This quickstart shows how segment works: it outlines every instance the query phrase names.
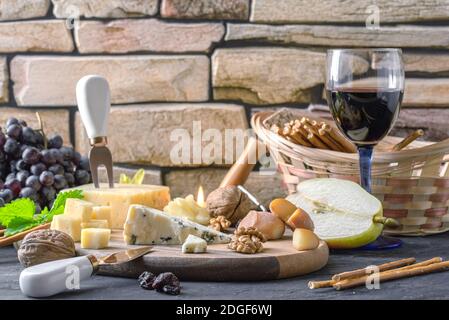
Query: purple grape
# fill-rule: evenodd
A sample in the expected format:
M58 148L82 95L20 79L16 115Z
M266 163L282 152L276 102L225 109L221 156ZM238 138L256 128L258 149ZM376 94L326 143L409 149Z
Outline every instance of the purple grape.
M54 182L54 176L52 172L48 171L43 171L39 177L39 179L40 183L44 186L51 186Z
M22 158L26 164L30 164L31 165L37 163L40 159L40 153L38 149L33 147L30 147L26 148L22 155Z
M21 184L19 180L15 179L12 179L5 182L5 187L10 190L12 191L13 197L17 197L19 194L21 190Z
M52 165L56 163L56 160L53 153L49 150L42 150L41 152L41 156L42 162L48 166Z
M26 161L22 160L18 160L15 165L16 170L20 171L21 170L27 170L29 169L29 165L24 162Z
M10 172L17 172L18 170L16 168L17 162L19 161L15 160L10 160L9 163L10 168Z
M51 153L53 158L56 160L56 163L63 163L64 160L62 152L58 149L52 148L53 149L49 149L50 153Z
M28 171L22 170L16 174L16 179L20 182L22 187L24 187L26 183L27 178L31 175L30 174Z
M6 141L6 137L4 133L2 132L0 132L0 145L1 147L4 146L4 145Z
M37 191L39 191L40 190L42 186L39 180L39 177L35 175L30 175L26 180L25 186L28 187L32 188Z
M48 141L48 147L50 148L54 148L58 149L62 147L63 143L63 140L61 136L59 135L53 135Z
M89 171L83 170L77 170L75 173L75 178L77 185L79 185L88 184L90 180L90 176L88 172Z
M29 198L35 201L37 200L37 196L36 192L33 188L27 187L26 187L22 189L19 194L19 198Z
M22 142L29 145L35 145L37 141L36 134L34 130L29 127L23 127L22 130Z
M81 159L81 154L79 152L75 151L74 150L72 157L72 161L77 167L80 163Z
M65 175L63 175L58 174L54 176L54 187L56 190L60 190L68 187L68 184L64 176Z
M3 147L4 150L7 154L15 156L20 150L20 148L19 144L16 140L9 138L8 138L5 143Z
M26 127L27 127L27 122L24 120L19 120L18 122L21 126Z
M84 170L89 171L90 169L89 159L88 158L83 156L80 161L79 164L78 168L82 170Z
M52 172L55 175L63 175L64 173L64 167L62 165L58 164L54 164L48 168L48 171Z
M37 214L41 213L42 210L40 204L36 202L35 205L35 214ZM39 195L36 195L36 198L39 198ZM38 201L40 200L35 200Z
M13 117L12 117L8 118L8 119L6 123L6 127L9 127L10 125L17 124L19 123L18 119Z
M9 137L18 140L21 135L22 128L21 127L19 124L13 124L9 126L8 125L6 132L6 133L8 136Z
M61 153L62 153L65 160L71 160L73 156L74 149L71 147L64 146L60 148Z
M49 203L55 199L56 195L56 190L52 187L46 187L46 186L41 189L41 193L44 199L47 203Z
M12 172L10 173L6 176L5 182L6 181L15 179L15 176L16 174Z
M5 203L8 203L13 200L14 196L12 191L8 189L2 189L4 190L0 190L0 198L2 198Z
M70 161L69 160L65 160L63 163L63 165L65 172L73 173L75 172L75 168L74 164Z
M47 169L47 167L44 163L40 162L31 166L30 170L32 174L38 176Z
M69 187L74 187L75 185L75 178L73 174L68 172L67 171L64 175L65 178Z

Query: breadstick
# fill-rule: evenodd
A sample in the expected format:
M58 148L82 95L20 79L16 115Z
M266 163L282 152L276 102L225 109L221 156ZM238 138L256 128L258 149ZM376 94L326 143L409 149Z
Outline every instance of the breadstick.
M345 152L346 152L345 148L343 147L336 141L324 130L321 128L317 130L320 137L327 145L331 146L331 149L336 151Z
M449 267L449 261L445 261L443 262L434 263L429 265L412 268L402 269L402 268L391 270L386 271L379 273L379 281L384 282L407 277L412 277L417 275L421 275L439 271L446 271ZM337 290L342 290L366 284L366 280L368 279L369 275L363 277L346 279L338 282L332 286Z
M379 271L383 271L390 270L392 269L401 267L412 264L416 262L416 258L405 258L407 259L403 259L395 261L390 262L376 266L379 270ZM365 276L367 273L367 269L368 267L364 268L351 271L340 273L333 276L332 279L336 282L346 279L361 276Z
M392 151L400 151L411 143L418 138L424 135L424 131L422 129L418 129L409 135L401 141L395 145L393 146Z
M335 131L331 126L327 124L322 124L322 129L327 132L330 136L342 146L346 152L352 153L356 152L356 147L342 136L336 132Z
M294 142L297 144L306 146L310 145L308 141L307 141L297 134L295 134L292 130L290 126L285 126L283 130L283 135L289 138Z
M307 132L308 131L308 135L307 138L310 143L314 146L320 149L328 149L328 147L319 139L317 135L316 135L312 132L309 130L311 129L307 130L306 126L304 126L304 130L305 128Z

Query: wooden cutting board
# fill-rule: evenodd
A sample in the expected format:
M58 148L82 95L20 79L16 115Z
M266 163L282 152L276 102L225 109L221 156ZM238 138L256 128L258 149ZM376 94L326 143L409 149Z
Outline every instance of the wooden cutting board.
M322 241L317 249L308 251L298 251L292 247L291 235L287 235L281 240L264 242L264 252L256 254L240 254L227 249L226 244L208 245L208 252L200 254L182 254L180 245L164 245L153 246L153 251L140 259L120 265L101 267L99 274L112 276L137 278L143 271L150 271L156 274L163 272L174 272L181 280L200 281L244 281L269 280L293 277L310 273L319 270L327 264L329 253L326 243ZM109 248L100 250L81 249L77 243L77 251L79 255L93 254L99 257L118 251L139 246L126 245L123 241L122 232L115 229L112 234Z

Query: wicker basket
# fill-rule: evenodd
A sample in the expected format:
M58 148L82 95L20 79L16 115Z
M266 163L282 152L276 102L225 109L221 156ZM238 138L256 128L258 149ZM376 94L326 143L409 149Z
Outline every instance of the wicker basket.
M438 143L420 142L416 141L407 148L397 152L386 151L402 139L389 136L376 146L372 169L372 186L373 194L383 203L384 211L384 216L397 219L402 225L396 229L385 229L385 233L391 234L419 236L444 232L449 230L449 139ZM277 164L289 193L295 192L297 184L306 179L315 178L331 177L359 181L358 155L354 154L306 147L295 144L268 130L272 124L281 125L290 120L305 116L334 125L332 121L315 117L310 117L310 112L302 110L283 109L277 112L258 112L251 119L252 126L260 140L266 145Z

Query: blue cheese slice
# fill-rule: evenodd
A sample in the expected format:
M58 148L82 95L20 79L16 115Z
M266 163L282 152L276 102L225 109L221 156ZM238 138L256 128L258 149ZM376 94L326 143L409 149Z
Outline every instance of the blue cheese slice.
M189 235L185 241L182 246L182 252L185 253L203 253L207 251L207 244L205 240L194 235Z
M194 235L203 239L209 244L229 243L231 240L231 236L188 220L171 216L159 210L140 205L131 205L124 226L124 239L127 244L134 244L138 245L149 244L183 244L189 235Z

